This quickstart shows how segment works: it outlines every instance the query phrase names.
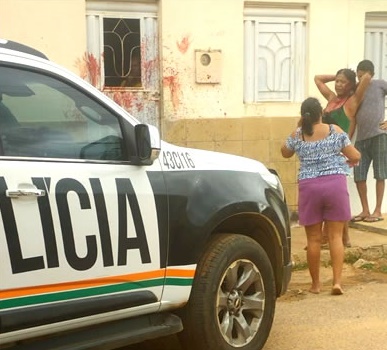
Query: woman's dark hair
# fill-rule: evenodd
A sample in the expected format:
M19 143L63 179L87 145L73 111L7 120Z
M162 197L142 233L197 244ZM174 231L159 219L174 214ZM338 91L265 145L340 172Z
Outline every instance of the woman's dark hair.
M356 74L353 70L348 68L344 68L337 71L336 76L337 78L337 75L342 74L345 76L353 87L355 90L356 84Z
M318 99L310 97L303 101L301 108L301 128L303 133L309 136L313 135L313 124L318 122L322 114L322 107Z

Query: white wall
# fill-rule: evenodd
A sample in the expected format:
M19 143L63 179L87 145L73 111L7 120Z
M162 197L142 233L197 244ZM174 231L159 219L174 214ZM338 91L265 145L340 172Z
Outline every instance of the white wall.
M351 207L351 211L353 215L359 214L362 210L361 204L354 180L352 175L348 179L348 187L350 195ZM375 189L376 182L373 177L373 173L372 164L370 170L368 174L367 183L367 187L369 206L371 213L374 211L376 202L376 187ZM387 213L387 186L386 189L382 206L382 213Z

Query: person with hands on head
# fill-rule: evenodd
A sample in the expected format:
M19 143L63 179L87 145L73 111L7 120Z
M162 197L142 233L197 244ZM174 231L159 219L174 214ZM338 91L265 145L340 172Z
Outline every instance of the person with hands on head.
M309 97L301 104L301 115L300 126L294 130L281 147L282 157L289 158L296 154L300 161L300 167L298 177L299 200L298 205L299 221L305 228L307 239L307 262L312 281L310 292L318 294L321 288L319 273L320 269L320 259L323 222L327 233L333 273L333 283L331 291L333 295L343 294L341 282L344 257L344 247L342 243L343 228L345 223L351 218L349 195L346 178L346 164L352 166L359 162L361 155L352 144L347 134L338 125L322 123L322 106L316 98Z
M314 79L316 86L328 102L323 112L323 120L325 123L338 124L348 135L351 140L356 129L356 115L372 77L370 74L364 75L358 85L356 83L356 73L350 69L345 68L337 71L336 75L316 75ZM351 246L349 234L349 223L344 224L343 233L343 244L347 247ZM334 87L335 91L332 91L326 83L334 81ZM323 230L323 245L328 240L324 229Z
M370 83L372 76L369 74L364 74L357 85L356 82L356 73L350 69L345 68L340 70L334 75L316 75L314 79L316 86L324 97L328 102L323 112L324 114L323 121L327 123L339 125L349 136L351 140L353 136L356 128L356 114L364 97L366 89ZM334 81L335 91L332 91L326 83Z

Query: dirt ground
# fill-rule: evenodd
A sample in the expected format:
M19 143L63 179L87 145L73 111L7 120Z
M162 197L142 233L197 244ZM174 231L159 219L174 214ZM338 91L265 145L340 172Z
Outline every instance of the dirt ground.
M382 283L387 284L387 273L378 271L379 269L387 266L387 261L385 260L380 260L367 268L356 268L349 264L344 265L343 274L343 287L344 291L353 287L370 283ZM302 270L293 271L291 280L287 293L278 299L278 302L287 302L304 299L311 295L308 291L311 281L308 269L304 269ZM332 276L331 267L321 267L320 273L322 285L322 293L329 293L332 280Z
M331 296L330 292L332 280L330 267L321 269L322 292L317 295L308 292L310 281L308 270L294 271L288 291L285 295L278 299L274 321L269 338L263 350L330 350L334 349L345 350L378 349L387 350L387 305L386 301L387 279L387 273L376 272L369 269L358 269L350 265L346 265L343 272L343 282L344 296Z
M307 269L293 271L292 278L287 293L277 300L276 312L270 336L263 350L327 350L338 349L342 350L379 349L387 349L387 320L385 316L387 312L386 294L387 286L387 273L377 272L380 266L387 266L386 261L379 261L375 266L370 265L366 268L356 268L348 264L343 267L343 288L345 292L343 296L330 296L332 279L330 266L322 267L320 273L322 285L322 292L318 295L309 293L310 277ZM138 344L128 347L122 348L122 350L183 350L178 344L176 336L172 336Z

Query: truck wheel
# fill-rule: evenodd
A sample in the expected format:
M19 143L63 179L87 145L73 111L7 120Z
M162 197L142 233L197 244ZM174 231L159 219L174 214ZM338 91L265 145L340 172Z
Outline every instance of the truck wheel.
M198 265L193 284L190 299L182 315L184 328L180 338L183 349L194 349L229 350L233 349L246 350L260 350L264 346L271 329L275 310L276 294L272 267L266 253L260 245L252 239L246 236L231 234L222 234L214 236Z

